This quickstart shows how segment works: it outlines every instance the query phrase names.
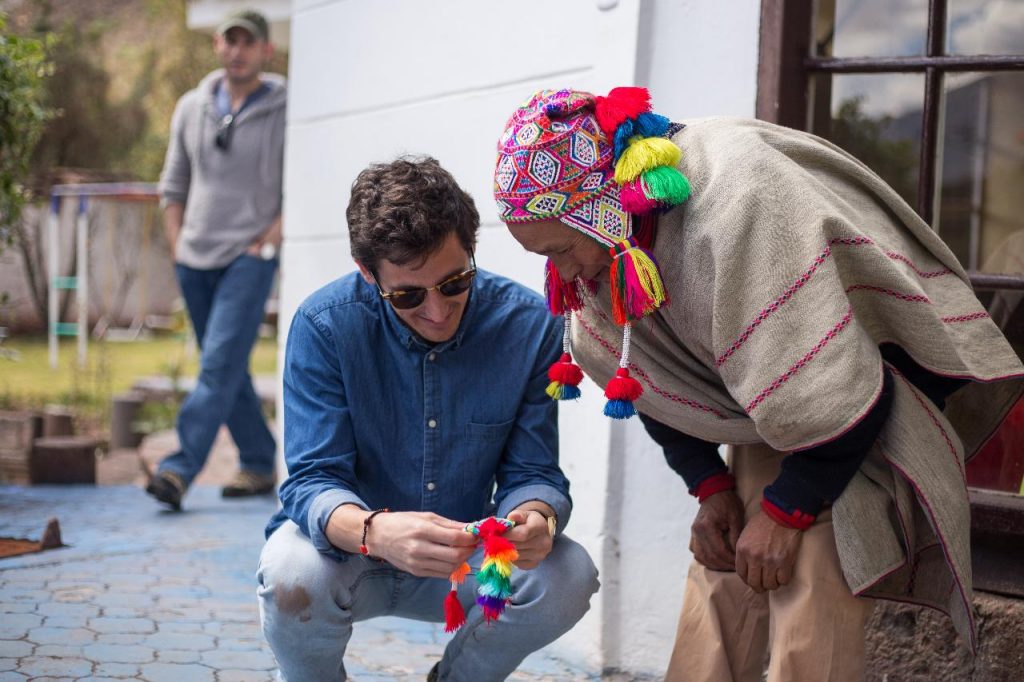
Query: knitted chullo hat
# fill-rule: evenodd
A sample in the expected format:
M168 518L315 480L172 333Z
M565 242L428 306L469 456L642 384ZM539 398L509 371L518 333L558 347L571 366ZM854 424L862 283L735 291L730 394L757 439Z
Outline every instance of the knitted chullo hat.
M675 168L682 152L667 138L672 127L668 118L652 113L647 89L630 87L613 89L606 98L572 90L540 90L513 113L498 144L494 189L501 219L507 223L526 223L556 219L608 247L612 258L610 273L612 309L616 323L624 326L620 368L607 386L605 415L622 419L635 415L633 404L643 389L628 371L631 324L669 303L658 265L637 239L636 230L658 212L684 202L691 192L688 180ZM572 362L570 340L572 313L582 308L589 283L579 280L565 284L550 259L546 266L546 297L552 313L566 316L562 358L550 368L548 394L555 399L579 398L582 370Z

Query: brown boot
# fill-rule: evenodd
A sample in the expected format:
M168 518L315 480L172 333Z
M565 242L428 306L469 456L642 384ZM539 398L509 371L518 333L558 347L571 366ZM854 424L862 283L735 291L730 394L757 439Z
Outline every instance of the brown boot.
M244 470L240 470L231 481L222 488L222 497L229 498L235 498L246 497L271 493L275 490L276 478L273 474L263 475Z

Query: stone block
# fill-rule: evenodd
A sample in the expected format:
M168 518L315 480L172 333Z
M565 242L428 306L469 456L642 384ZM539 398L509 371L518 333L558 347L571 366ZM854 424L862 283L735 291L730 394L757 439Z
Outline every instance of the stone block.
M32 412L0 412L0 483L9 483L25 485L30 483L29 462L33 443L42 433L42 416Z
M1024 601L976 591L974 601L978 625L979 645L976 658L959 640L948 619L942 614L927 608L884 601L879 601L868 627L867 653L868 667L865 679L869 682L881 682L895 680L908 681L957 680L965 682L1006 682L1020 679L1024 666Z
M68 484L83 483L96 484L96 452L101 442L93 438L78 436L43 437L35 441L30 458L30 476L33 484Z

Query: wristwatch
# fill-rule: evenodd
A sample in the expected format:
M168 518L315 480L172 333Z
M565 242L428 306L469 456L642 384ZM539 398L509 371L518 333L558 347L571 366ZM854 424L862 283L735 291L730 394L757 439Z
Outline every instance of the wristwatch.
M265 242L261 245L260 252L260 257L264 260L271 260L275 258L277 254L277 248L273 243Z
M553 514L549 516L542 513L543 512L537 512L546 517L547 526L549 534L553 539L556 533L557 527L557 515Z

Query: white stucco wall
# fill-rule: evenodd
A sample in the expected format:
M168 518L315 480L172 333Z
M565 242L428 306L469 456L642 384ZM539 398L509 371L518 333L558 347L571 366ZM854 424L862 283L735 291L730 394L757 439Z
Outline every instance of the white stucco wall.
M677 118L719 113L752 115L755 92L758 4L755 0L721 4L710 0L523 0L513 4L450 0L294 0L291 26L289 116L286 158L285 239L280 307L282 354L290 317L303 298L326 282L352 270L344 215L351 183L364 166L405 153L426 153L437 157L475 198L482 220L477 259L479 265L541 289L542 259L522 251L497 221L490 192L495 142L511 109L537 88L570 86L604 93L613 86L638 83L651 87L657 110ZM601 389L588 381L581 401L560 408L562 464L571 481L575 507L569 533L588 548L601 570L603 587L584 622L553 645L557 654L595 669L618 668L641 675L662 673L671 648L688 560L688 526L696 507L637 421L612 424L601 415Z

